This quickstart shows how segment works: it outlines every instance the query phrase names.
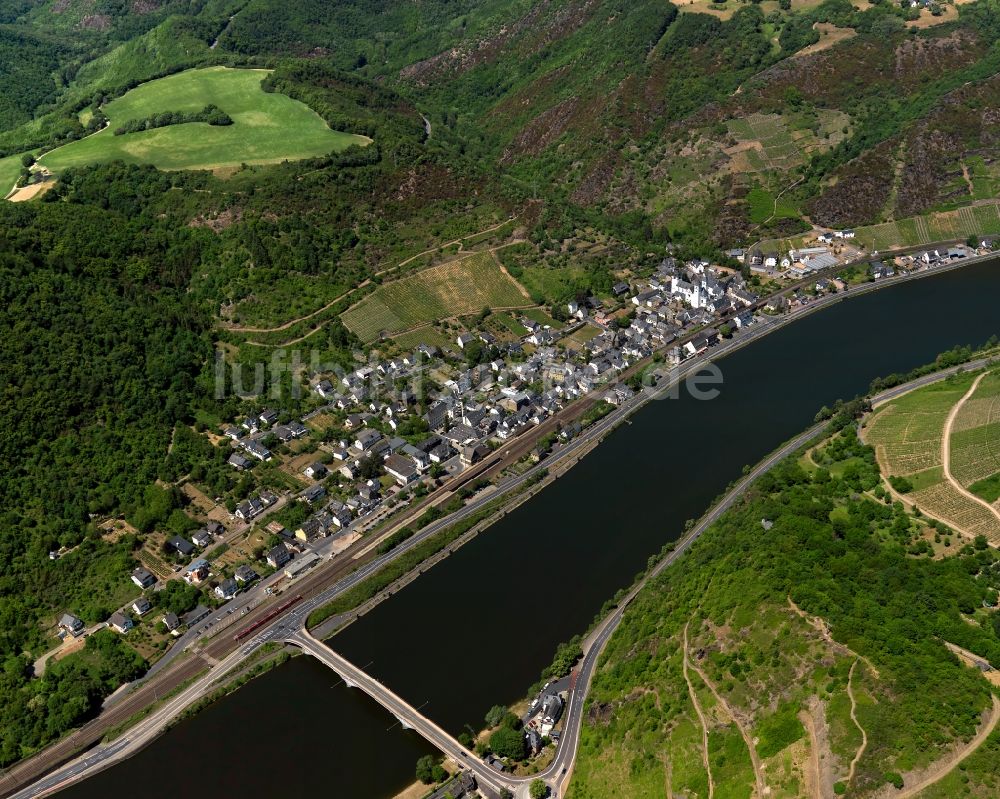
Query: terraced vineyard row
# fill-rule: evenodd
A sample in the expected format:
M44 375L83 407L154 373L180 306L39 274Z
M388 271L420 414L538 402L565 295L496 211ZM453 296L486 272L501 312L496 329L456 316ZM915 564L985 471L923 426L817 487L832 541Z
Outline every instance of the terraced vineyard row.
M864 245L870 252L933 244L941 241L963 240L970 236L1000 235L1000 204L992 202L943 212L938 212L857 228L855 242ZM790 249L806 246L812 236L798 236L784 239L772 239L760 243L761 250L768 253L784 253Z

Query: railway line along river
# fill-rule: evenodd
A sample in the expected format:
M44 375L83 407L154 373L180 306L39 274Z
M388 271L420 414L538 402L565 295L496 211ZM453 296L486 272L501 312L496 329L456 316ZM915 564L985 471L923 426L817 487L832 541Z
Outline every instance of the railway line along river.
M821 406L865 392L873 377L910 370L956 344L978 345L1000 331L1000 261L989 261L856 297L805 317L718 362L724 379L718 398L699 402L682 390L680 398L649 403L564 476L336 637L331 645L452 733L479 726L488 707L520 698L551 659L557 644L584 630L605 601L643 569L649 556L683 532L685 520L700 516L714 497L748 465L808 426ZM86 799L138 792L149 799L175 797L180 784L207 794L234 791L260 796L302 797L332 794L357 799L384 799L412 781L415 761L429 746L361 693L346 688L329 670L311 658L295 658L173 729L135 757L63 792L62 796Z

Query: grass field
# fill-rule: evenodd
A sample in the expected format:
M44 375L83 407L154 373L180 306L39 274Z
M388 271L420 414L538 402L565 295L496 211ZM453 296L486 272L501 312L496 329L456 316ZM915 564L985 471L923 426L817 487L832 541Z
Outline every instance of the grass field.
M22 169L21 160L22 155L14 155L3 158L0 158L0 198L4 198L13 187Z
M479 312L485 307L498 308L526 306L532 304L514 281L502 271L491 253L475 253L464 258L429 268L415 274L381 286L341 315L342 322L364 341L373 341L383 332L392 334L410 330L430 322Z
M586 324L562 340L563 343L576 349L581 349L596 336L600 334L602 330L594 325L590 324Z
M531 308L523 311L520 315L540 325L549 327L555 330L561 330L564 326L564 324L552 318L546 311L541 308Z
M945 479L942 467L942 439L948 414L973 383L974 375L964 374L909 393L878 409L868 424L865 438L874 448L885 476L906 477L914 486L906 498L928 514L972 535L983 534L992 539L998 539L997 520L986 508L963 495ZM1000 379L990 378L982 400L966 412L964 405L952 430L951 468L956 480L967 486L968 475L975 473L985 477L1000 470L986 464L980 431L994 426L979 427L978 422L992 413L992 396L1000 393Z
M260 86L267 70L212 68L190 70L146 83L107 104L104 109L110 121L109 126L98 133L53 150L38 160L55 173L76 166L118 160L152 165L167 170L231 167L243 164L264 164L319 156L370 141L363 137L331 130L317 114L302 103L280 94L264 92ZM160 112L196 112L213 103L228 114L235 124L227 126L211 126L205 123L190 123L116 136L113 130L124 122L145 118Z

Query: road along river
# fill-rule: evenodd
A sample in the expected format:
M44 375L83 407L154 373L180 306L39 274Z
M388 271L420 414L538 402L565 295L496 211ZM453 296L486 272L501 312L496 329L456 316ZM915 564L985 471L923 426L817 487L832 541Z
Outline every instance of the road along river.
M551 659L556 644L585 629L604 601L625 586L663 544L680 536L686 519L697 517L741 470L808 426L819 406L864 392L874 377L915 367L955 344L979 344L1000 330L995 298L1000 295L1000 263L986 262L850 299L797 321L718 362L724 378L718 399L698 402L682 390L679 399L649 403L566 475L336 637L332 646L454 735L467 724L478 727L491 704L518 699ZM328 792L359 799L383 799L412 779L414 760L429 748L365 696L345 688L325 667L309 658L296 658L164 735L137 756L64 792L67 797L107 797L139 790L147 797L174 797L181 781L202 791L252 790L253 795L310 796Z

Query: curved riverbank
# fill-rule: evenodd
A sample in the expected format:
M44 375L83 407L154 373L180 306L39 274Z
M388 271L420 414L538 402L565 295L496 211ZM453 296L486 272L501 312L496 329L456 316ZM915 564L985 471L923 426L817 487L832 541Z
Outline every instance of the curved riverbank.
M968 269L875 292L807 316L794 325L725 357L723 394L714 402L698 402L686 394L672 402L650 403L606 438L599 457L588 457L529 502L509 514L486 534L450 557L337 637L337 648L410 701L451 732L459 732L467 722L477 726L488 706L519 697L550 659L556 643L588 625L603 602L645 568L648 556L681 531L687 518L695 518L743 468L809 426L817 407L864 392L874 377L923 364L953 344L981 342L998 330L990 299L1000 287L1000 273L982 264L969 264ZM291 773L260 776L259 789L301 795L336 787L352 797L385 797L411 780L413 761L427 749L410 734L403 734L368 700L336 686L319 666L297 658L173 730L128 762L69 790L71 796L97 796L115 781L139 778L163 758L177 758L202 748L213 751L212 764L188 763L190 774L208 789L224 790L246 759L269 757L260 734L235 743L218 736L219 718L257 728L259 714L284 735L282 724L292 717L299 766ZM151 796L169 795L166 788L153 785ZM373 715L384 722L378 734L370 722ZM945 332L929 320L949 319ZM370 767L373 749L378 753L378 767Z

